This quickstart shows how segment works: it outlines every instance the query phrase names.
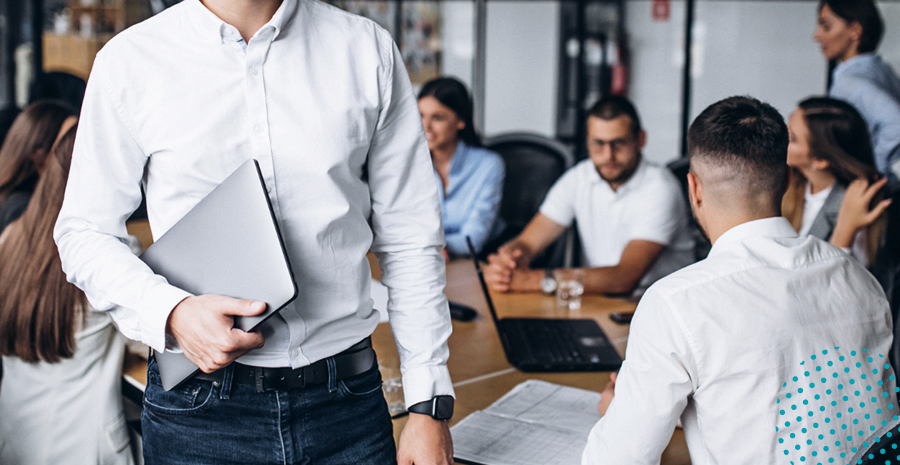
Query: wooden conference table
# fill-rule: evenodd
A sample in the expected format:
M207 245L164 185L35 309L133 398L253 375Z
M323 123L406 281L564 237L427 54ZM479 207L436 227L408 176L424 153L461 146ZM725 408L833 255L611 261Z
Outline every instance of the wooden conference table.
M450 353L448 368L454 383L456 397L454 418L450 421L451 426L474 411L484 409L518 384L528 379L537 379L601 392L609 380L609 373L523 373L512 367L507 361L481 291L473 264L468 260L455 260L448 265L446 294L451 300L471 306L479 312L479 316L471 322L453 321L453 332L448 342ZM624 354L628 327L613 323L608 317L611 312L632 311L636 305L632 302L593 295L584 295L581 311L570 311L557 307L554 297L536 293L507 294L493 293L493 299L499 316L558 317L576 317L596 319L620 353ZM382 322L371 336L381 365L399 366L397 351L388 324ZM662 465L681 465L690 463L682 430L676 430L670 443L662 457ZM141 384L146 384L146 361L132 354L126 361L126 375ZM395 441L399 439L407 417L401 417L393 420Z

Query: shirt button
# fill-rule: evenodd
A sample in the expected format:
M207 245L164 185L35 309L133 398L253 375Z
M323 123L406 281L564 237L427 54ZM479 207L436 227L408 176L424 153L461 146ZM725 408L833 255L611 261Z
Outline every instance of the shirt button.
M299 356L299 349L296 348L291 350L291 355L292 357L296 357Z
M250 73L254 76L258 75L259 71L258 72L258 68L251 68Z
M254 132L259 133L261 133L263 130L262 126L258 124L253 127Z

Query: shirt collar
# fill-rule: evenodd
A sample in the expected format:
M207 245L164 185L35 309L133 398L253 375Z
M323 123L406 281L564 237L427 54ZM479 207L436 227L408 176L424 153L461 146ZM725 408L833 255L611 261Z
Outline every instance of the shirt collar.
M450 166L449 175L452 177L459 174L465 165L465 159L467 158L469 146L459 139L456 149L450 160Z
M607 187L612 192L618 196L640 184L640 180L645 176L646 170L646 161L641 153L637 168L630 178L625 181L616 191L612 191L612 189L607 181L601 177L596 167L593 162L589 162L590 171L589 178L591 183L601 183Z
M836 77L850 70L861 68L867 68L879 60L879 57L873 53L864 53L853 57L837 65L834 70L833 74Z
M711 247L709 254L711 256L718 251L727 248L730 244L739 242L752 237L793 238L798 236L797 232L786 218L780 216L755 220L743 223L733 227L721 235Z
M222 20L202 4L200 0L189 0L191 16L203 36L218 43L233 42L232 32L236 32L235 28ZM271 19L254 35L266 34L268 29L272 31L272 40L276 39L292 18L297 6L298 0L283 0Z

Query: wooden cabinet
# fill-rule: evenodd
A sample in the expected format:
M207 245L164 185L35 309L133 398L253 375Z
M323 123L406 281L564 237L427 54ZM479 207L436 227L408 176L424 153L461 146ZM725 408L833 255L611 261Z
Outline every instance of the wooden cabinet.
M64 34L45 30L43 37L43 71L64 71L87 79L96 54L112 36L130 26L150 16L149 0L69 0L60 28L65 30Z

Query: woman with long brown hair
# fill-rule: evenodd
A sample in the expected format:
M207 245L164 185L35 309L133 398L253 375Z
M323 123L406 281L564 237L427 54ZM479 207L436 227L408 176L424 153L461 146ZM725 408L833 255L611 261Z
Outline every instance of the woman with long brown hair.
M0 236L0 345L4 371L0 393L0 461L3 465L74 463L132 464L133 460L120 391L124 342L108 315L91 310L83 293L66 280L52 235L52 231L61 206L70 164L76 127L64 123L62 132L44 163L31 200L22 216L7 227Z
M866 123L853 106L840 100L823 97L812 97L801 102L798 109L790 116L788 123L790 138L787 161L792 168L791 182L783 200L783 214L798 231L801 236L812 235L845 249L865 265L872 264L880 247L886 223L883 212L891 200L883 200L882 189L886 181L876 168Z
M21 214L27 205L38 180L38 175L63 124L67 119L77 116L76 111L61 101L39 101L29 106L16 117L0 149L0 232Z

